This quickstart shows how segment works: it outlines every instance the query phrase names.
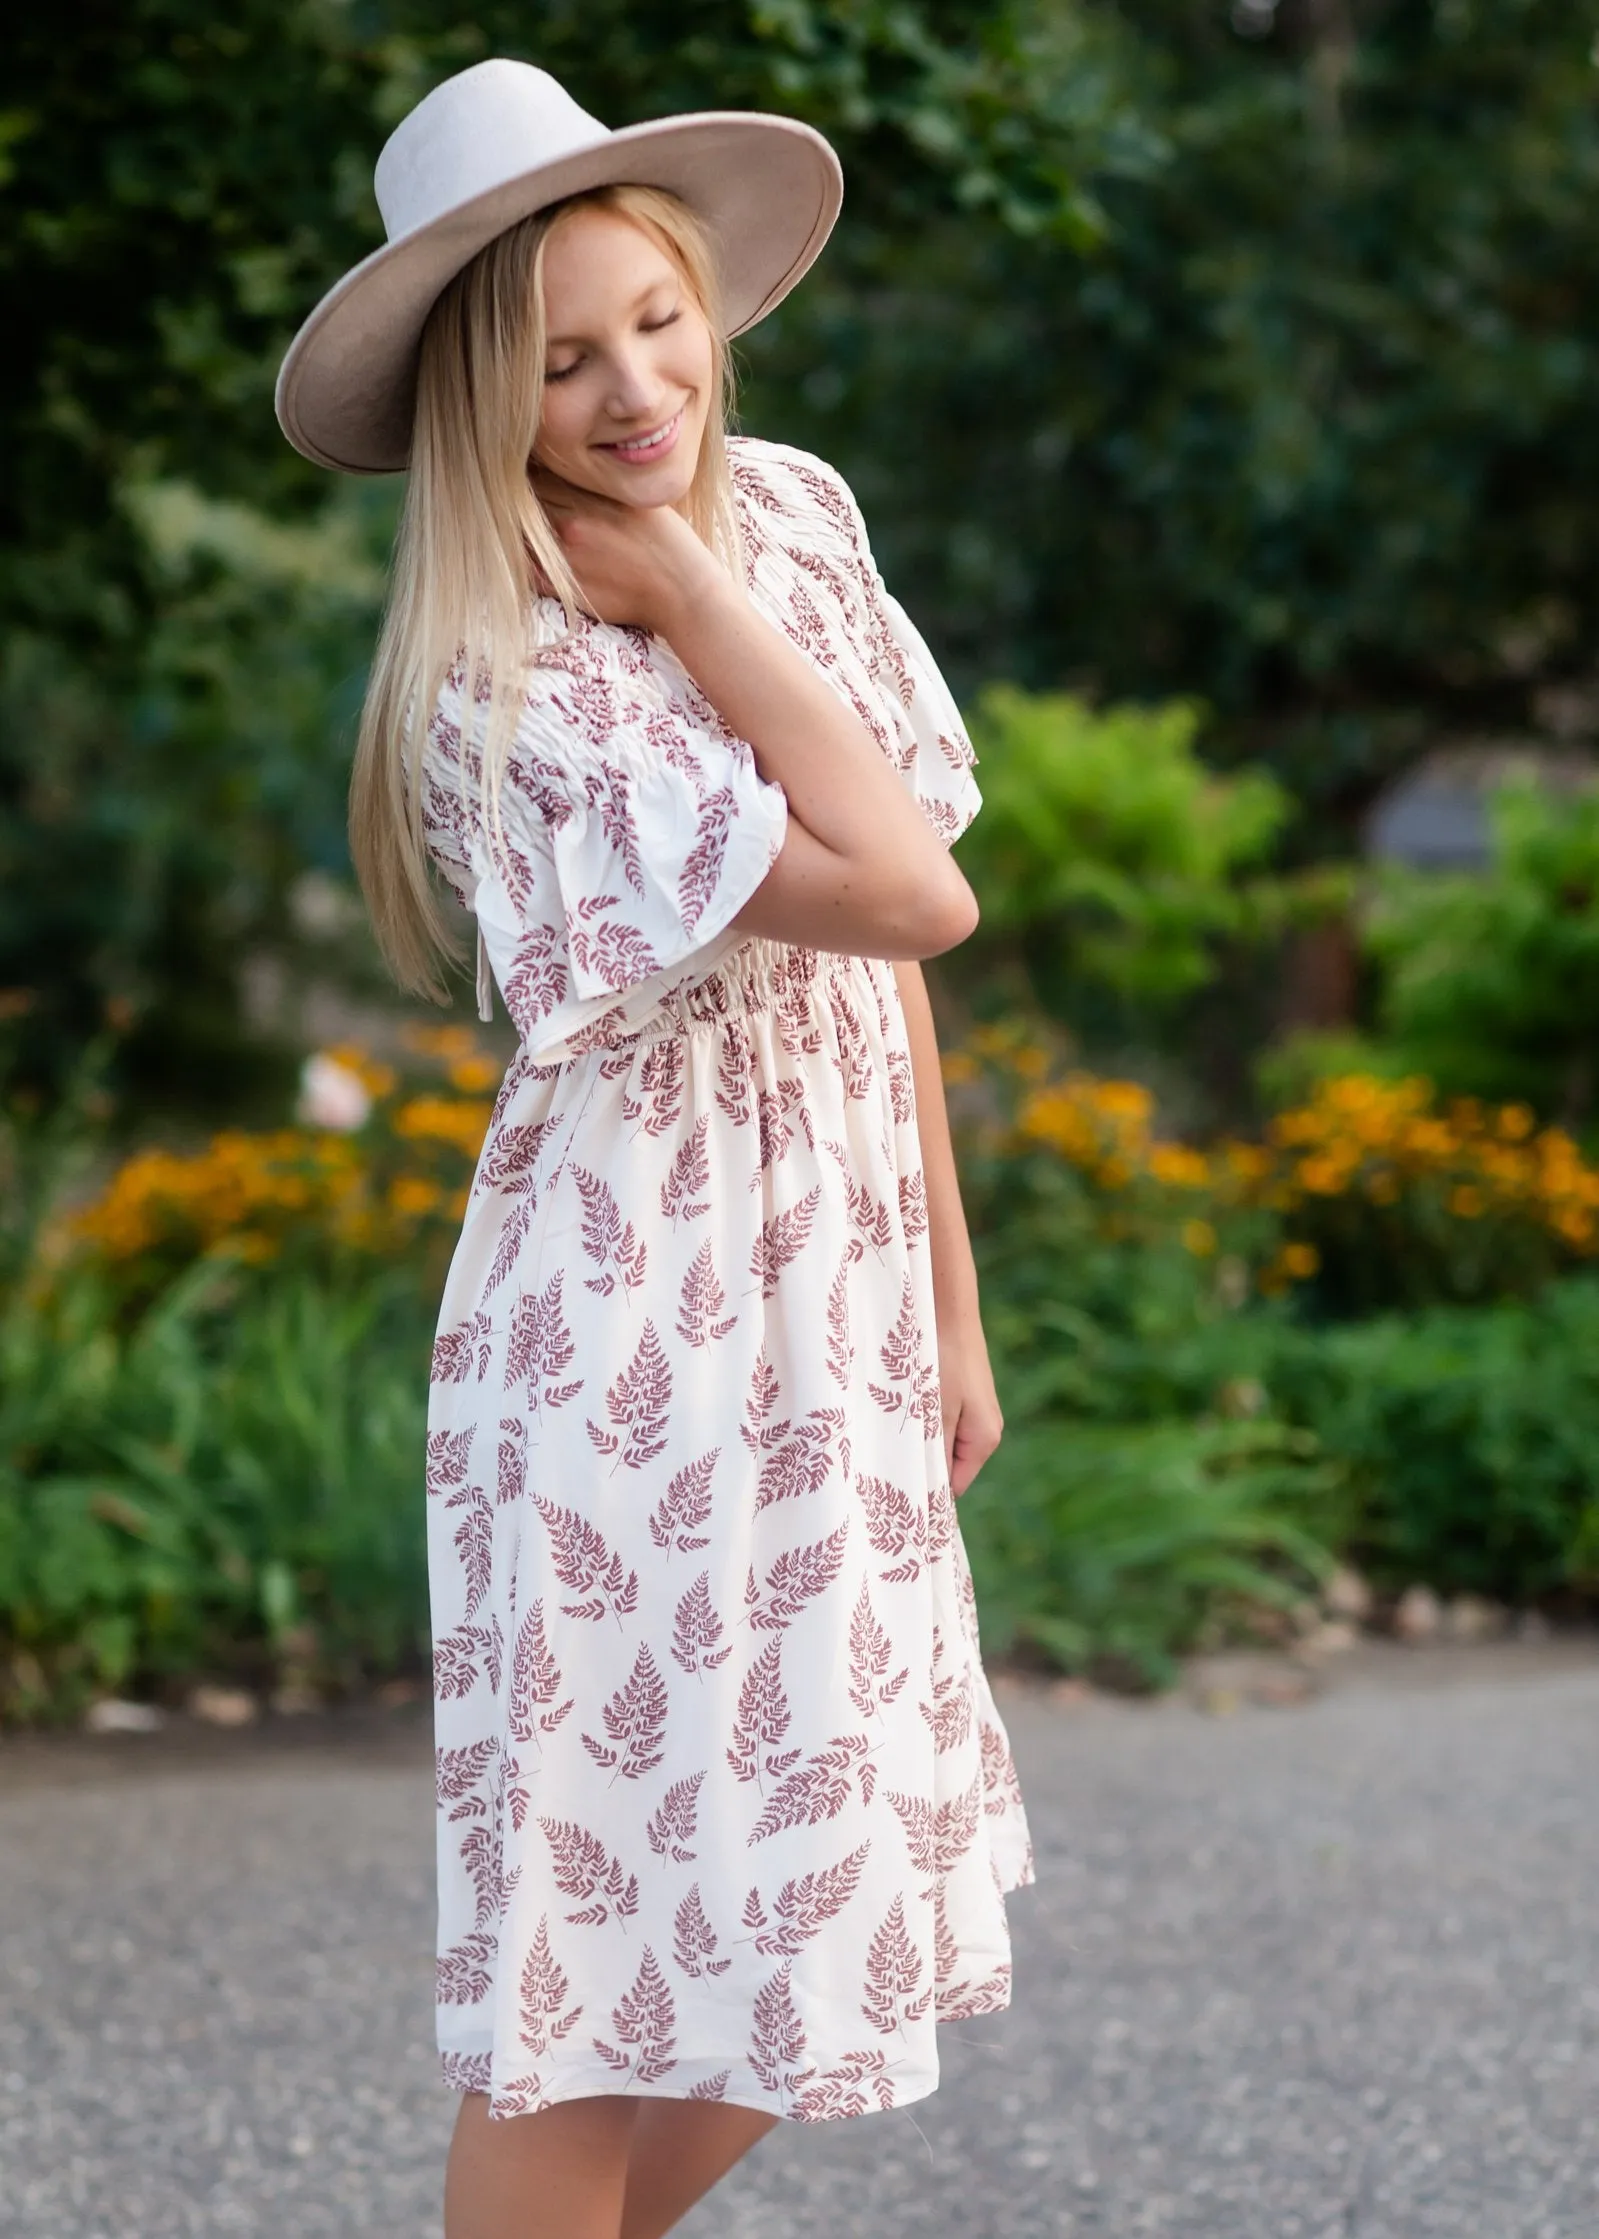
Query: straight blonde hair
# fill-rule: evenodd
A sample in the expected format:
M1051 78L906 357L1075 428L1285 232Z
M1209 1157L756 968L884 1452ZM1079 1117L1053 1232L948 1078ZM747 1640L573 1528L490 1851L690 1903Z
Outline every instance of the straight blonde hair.
M684 512L702 539L733 570L741 562L725 437L733 401L733 379L713 248L703 225L681 200L662 189L623 184L591 190L536 213L499 235L450 282L432 309L421 338L412 447L386 605L359 726L349 797L349 834L353 861L380 950L400 988L443 1004L451 1000L439 964L463 960L430 874L423 815L423 761L429 722L446 679L459 674L462 733L459 768L463 804L469 766L475 770L481 827L503 847L499 798L528 668L537 650L559 641L589 613L528 471L541 418L547 331L543 287L544 252L553 230L578 207L607 208L633 221L670 256L712 328L717 404L709 414ZM553 634L534 594L541 576L563 611L565 628Z

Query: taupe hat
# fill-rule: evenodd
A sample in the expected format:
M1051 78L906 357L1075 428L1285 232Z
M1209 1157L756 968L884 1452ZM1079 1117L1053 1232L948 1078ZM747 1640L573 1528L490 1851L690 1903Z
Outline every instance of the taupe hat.
M396 128L380 152L373 181L388 240L335 284L305 321L283 360L276 388L276 415L291 445L318 464L350 473L394 472L406 466L411 438L417 349L427 314L449 280L501 231L557 200L605 184L648 184L676 192L706 223L717 248L729 333L743 332L776 306L819 254L842 206L842 176L837 157L823 136L797 120L750 112L704 112L670 117L612 132L584 111L549 74L526 63L494 58L442 81Z

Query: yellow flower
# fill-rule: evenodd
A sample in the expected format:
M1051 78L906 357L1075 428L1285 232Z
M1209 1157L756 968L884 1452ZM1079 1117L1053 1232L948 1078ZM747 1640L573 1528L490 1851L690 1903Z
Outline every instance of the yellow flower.
M1156 1144L1150 1151L1148 1161L1149 1171L1156 1180L1169 1187L1184 1189L1202 1189L1208 1187L1212 1177L1209 1163L1203 1154L1187 1146L1173 1143Z
M1459 1140L1454 1130L1441 1119L1415 1119L1405 1133L1404 1146L1413 1156L1441 1162L1447 1160L1459 1146Z
M1142 1084L1121 1080L1089 1081L1080 1076L1074 1076L1095 1104L1107 1115L1142 1122L1149 1117L1153 1101L1149 1091Z
M476 1037L470 1029L463 1026L433 1026L409 1022L402 1030L402 1039L407 1047L416 1053L448 1062L469 1059L476 1051Z
M1265 1178L1271 1167L1270 1155L1263 1147L1236 1141L1230 1141L1224 1146L1227 1163L1234 1174L1241 1180L1258 1181Z
M1311 1243L1295 1240L1284 1244L1279 1255L1282 1272L1294 1280L1308 1279L1320 1269L1321 1256L1317 1247Z
M447 1077L451 1086L461 1094L480 1095L495 1088L500 1076L500 1069L493 1060L479 1055L453 1061L447 1069Z
M1183 1222L1180 1232L1182 1244L1189 1253L1197 1257L1209 1257L1215 1253L1218 1241L1215 1229L1207 1220L1190 1219Z
M968 1083L978 1077L979 1069L975 1061L966 1051L952 1050L941 1054L941 1075L946 1084Z
M444 1194L440 1184L425 1177L402 1174L395 1177L389 1188L388 1199L390 1210L398 1217L406 1219L424 1216L437 1208Z
M1462 1218L1469 1219L1479 1218L1485 1210L1485 1202L1482 1191L1474 1185L1459 1185L1452 1190L1449 1200L1450 1210Z
M444 1143L475 1159L481 1149L492 1106L482 1101L458 1101L437 1096L419 1096L402 1105L393 1115L393 1132L403 1140L431 1140Z

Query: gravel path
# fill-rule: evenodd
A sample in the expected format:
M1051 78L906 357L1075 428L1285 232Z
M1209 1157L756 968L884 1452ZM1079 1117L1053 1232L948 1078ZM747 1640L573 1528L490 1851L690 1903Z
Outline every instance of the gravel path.
M1599 1654L1528 1659L1511 1653L1366 1659L1311 1704L1208 1717L1187 1703L1072 1707L1031 1690L1004 1694L1034 1824L1041 1885L1012 1899L1019 1991L1010 2014L945 2029L942 2088L913 2109L835 2126L781 2126L682 2229L685 2239L1135 2239L1596 2239L1599 2215ZM436 2082L430 2039L431 1823L425 1728L415 1720L285 1745L261 1734L205 1744L0 1745L0 2227L9 2239L437 2239L438 2174L453 2103Z

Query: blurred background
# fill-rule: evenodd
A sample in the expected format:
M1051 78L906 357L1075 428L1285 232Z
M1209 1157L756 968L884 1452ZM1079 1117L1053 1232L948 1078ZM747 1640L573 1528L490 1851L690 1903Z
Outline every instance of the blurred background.
M426 1686L420 1459L432 1314L511 1032L478 1027L464 970L452 1012L396 1001L367 936L344 845L344 789L398 487L320 475L282 441L270 404L281 349L323 287L382 237L369 182L381 138L439 77L495 52L542 63L611 126L694 106L780 108L825 130L845 161L846 215L818 271L740 347L744 428L822 452L853 482L884 573L931 640L969 715L986 807L957 850L983 906L977 936L930 968L1007 1438L962 1509L990 1655L1127 1688L1161 1688L1186 1652L1261 1641L1334 1656L1362 1627L1465 1637L1585 1623L1599 1600L1599 289L1599 41L1571 0L558 0L516 7L420 0L88 0L22 15L4 32L0 560L0 1722L137 1721L144 1707L204 1699L223 1718Z

